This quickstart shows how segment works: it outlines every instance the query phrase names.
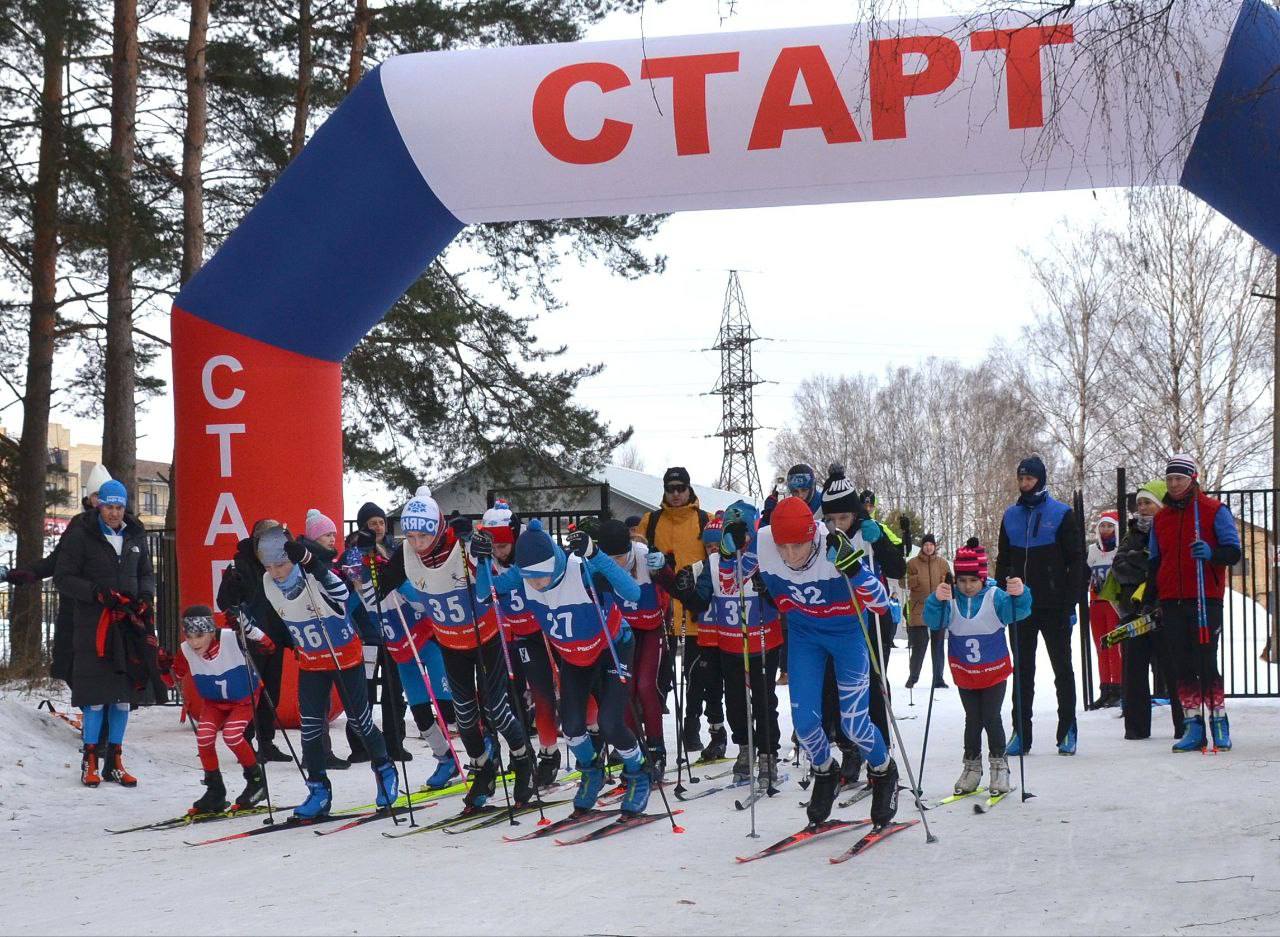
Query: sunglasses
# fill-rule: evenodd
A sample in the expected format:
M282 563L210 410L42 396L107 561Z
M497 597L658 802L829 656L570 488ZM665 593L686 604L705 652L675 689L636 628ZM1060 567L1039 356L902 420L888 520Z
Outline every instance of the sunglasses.
M669 494L682 494L689 490L687 485L681 484L673 484L665 486L665 492Z

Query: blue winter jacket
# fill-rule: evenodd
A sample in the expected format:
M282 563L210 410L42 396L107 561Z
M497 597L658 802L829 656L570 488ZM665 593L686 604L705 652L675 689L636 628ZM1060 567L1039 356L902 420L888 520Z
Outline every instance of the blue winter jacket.
M1071 507L1053 498L1045 488L1029 495L1023 495L1005 511L1000 530L995 577L1000 583L1010 576L1020 577L1036 596L1036 609L1063 611L1076 605L1082 596L1086 566L1083 540L1077 520Z
M1031 588L1027 587L1019 597L1012 597L1002 589L992 585L984 585L983 589L973 597L966 597L953 585L953 600L959 613L966 618L972 618L978 613L988 591L995 589L994 604L999 620L1008 625L1025 618L1030 614L1033 605ZM951 603L943 603L931 592L926 598L923 611L924 621L931 631L937 631L949 625L952 612Z

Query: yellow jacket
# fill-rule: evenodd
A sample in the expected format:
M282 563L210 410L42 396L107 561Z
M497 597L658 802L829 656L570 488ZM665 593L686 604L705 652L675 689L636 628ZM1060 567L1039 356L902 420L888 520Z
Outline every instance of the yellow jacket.
M681 507L672 507L664 503L659 511L651 547L665 554L674 554L676 570L706 559L706 550L701 538L700 508L695 494L691 496L689 503ZM681 620L684 610L680 602L672 597L672 629L678 634L681 628ZM697 633L696 619L690 614L684 624L684 633L691 636ZM642 516L639 528L640 533L647 535L652 512L647 512Z

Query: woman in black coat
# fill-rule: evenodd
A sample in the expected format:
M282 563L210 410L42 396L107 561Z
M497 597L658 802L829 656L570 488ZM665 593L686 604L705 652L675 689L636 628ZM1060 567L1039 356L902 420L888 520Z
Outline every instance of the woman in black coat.
M156 675L155 660L156 642L152 625L156 581L143 526L125 511L127 495L122 483L112 480L101 486L97 516L69 527L61 543L54 573L54 585L65 599L73 603L74 645L72 704L83 710L84 757L82 763L82 783L95 787L103 777L132 788L137 782L122 765L122 744L131 706L139 703L149 679ZM104 718L107 724L108 747L102 758L103 773L99 775L97 745Z

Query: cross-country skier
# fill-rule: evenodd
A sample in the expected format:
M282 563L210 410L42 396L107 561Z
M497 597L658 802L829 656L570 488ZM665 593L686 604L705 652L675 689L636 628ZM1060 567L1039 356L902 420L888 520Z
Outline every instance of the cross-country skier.
M204 774L205 793L193 803L192 812L196 814L222 811L227 808L226 789L220 769L215 745L219 732L241 767L247 785L235 801L235 809L245 809L260 803L267 795L261 767L244 733L251 722L261 684L255 671L251 669L232 629L239 626L239 619L229 615L227 626L219 628L211 609L204 605L191 605L182 612L184 640L174 661L173 672L176 677L191 676L201 704L196 730L197 748ZM274 644L260 628L250 624L244 631L245 639L259 645L266 654L274 652Z
M771 595L788 618L789 662L793 725L815 769L808 810L809 821L819 824L829 816L838 786L839 768L823 728L821 702L824 670L829 657L834 663L843 732L856 743L869 767L872 790L871 820L878 826L888 823L897 812L899 770L887 750L885 738L868 716L869 659L864 630L875 626L874 615L888 611L888 597L880 582L863 568L848 536L836 530L823 535L807 502L790 496L776 506L768 527L762 527L757 534L758 566Z
M472 763L472 782L463 802L469 809L483 806L494 793L498 766L497 742L486 733L497 733L507 740L514 779L512 795L519 807L534 799L534 761L524 727L513 711L495 616L485 615L488 591L474 595L467 588L473 580L466 549L455 530L443 523L440 508L423 485L401 511L400 524L405 536L379 577L378 587L383 598L398 589L409 599L424 602L440 645L452 694L459 733ZM484 732L479 723L483 704Z
M369 751L377 785L376 804L389 808L398 795L398 777L387 753L385 740L373 721L366 688L361 638L347 611L348 588L336 574L280 526L265 530L257 539L257 555L265 570L262 581L264 597L285 625L298 656L298 705L301 718L303 755L308 775L306 800L293 811L296 818L311 819L329 814L333 797L326 772L326 753L321 737L327 730L327 714L335 683L346 714ZM376 633L365 637L376 642Z
M977 554L971 547L961 547L954 556L955 588L943 581L925 601L924 620L932 631L946 631L951 671L965 712L963 771L953 788L958 795L976 792L982 777L981 745L984 730L987 738L991 777L989 788L991 795L1009 793L1010 782L1005 733L1000 716L1007 684L1013 670L1005 627L1027 615L1032 607L1031 591L1016 577L1008 578L1005 590L987 584Z
M1102 638L1120 622L1113 606L1099 595L1111 567L1119 542L1118 514L1114 511L1103 511L1095 525L1095 539L1088 547L1086 560L1090 578L1090 627L1097 655L1100 683L1100 696L1091 704L1092 708L1109 708L1119 705L1122 693L1122 669L1121 648L1117 645L1109 648L1102 646Z
M639 602L640 588L636 581L598 548L586 531L576 530L570 534L568 555L533 519L516 540L515 565L491 581L499 592L523 585L524 593L560 658L561 725L582 776L574 800L575 810L592 809L605 783L604 761L587 731L587 697L594 692L599 704L598 720L603 740L614 746L622 760L626 789L620 805L625 816L644 813L652 784L642 748L625 722L630 693L618 666L627 672L633 657L634 639L616 604L606 613L597 603L600 586L608 585L620 602ZM472 539L471 550L478 559L487 559L493 544L483 528ZM489 594L490 576L487 562L479 567L476 588L479 595Z

